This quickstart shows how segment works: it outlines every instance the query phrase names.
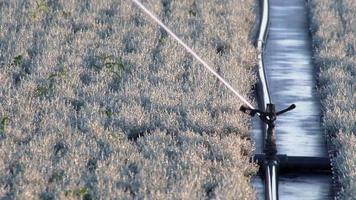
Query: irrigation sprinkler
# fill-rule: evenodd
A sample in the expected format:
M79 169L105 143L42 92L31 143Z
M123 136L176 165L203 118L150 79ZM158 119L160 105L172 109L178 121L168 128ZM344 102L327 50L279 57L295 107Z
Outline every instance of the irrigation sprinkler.
M241 111L253 117L256 114L258 114L261 121L267 125L267 134L265 135L264 158L262 166L264 170L265 176L265 195L266 199L271 200L278 200L278 178L279 160L277 155L277 151L275 131L275 123L277 116L287 112L294 109L296 106L293 104L287 108L278 112L275 111L275 104L267 104L266 111L262 111L257 109L253 109L243 106L239 107Z
M285 155L277 155L277 150L275 128L275 122L278 116L292 110L297 107L294 104L283 110L276 112L274 104L267 104L265 112L260 110L248 108L242 105L239 110L253 117L258 114L262 122L266 124L267 128L265 135L264 154L256 154L253 159L253 161L258 163L261 167L261 173L264 174L265 184L265 200L278 200L278 177L281 172L297 171L301 172L326 173L331 173L329 158L317 157L289 156Z

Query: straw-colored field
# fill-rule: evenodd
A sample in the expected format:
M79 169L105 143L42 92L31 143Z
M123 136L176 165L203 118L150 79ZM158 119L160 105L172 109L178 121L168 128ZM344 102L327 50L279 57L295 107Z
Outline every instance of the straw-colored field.
M247 117L239 113L240 102L162 30L151 22L128 0L40 0L34 1L13 0L0 2L0 198L9 199L198 199L206 198L253 199L255 195L250 184L250 177L257 168L248 162L252 147L250 142ZM254 81L251 70L256 61L256 52L249 39L255 19L253 8L256 2L252 0L144 0L145 4L207 60L245 96L249 97L250 87Z
M355 76L356 72L356 1L352 0L311 0L312 23L312 27L315 61L320 70L318 77L319 81L319 88L321 93L323 109L323 120L326 133L331 140L331 146L333 158L333 163L336 169L338 179L342 186L341 194L341 199L354 199L356 196L356 110L356 99L355 86L356 80Z

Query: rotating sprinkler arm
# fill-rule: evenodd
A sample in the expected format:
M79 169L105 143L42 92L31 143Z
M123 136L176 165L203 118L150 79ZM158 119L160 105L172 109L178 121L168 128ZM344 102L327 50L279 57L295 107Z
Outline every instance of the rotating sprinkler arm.
M261 120L265 123L269 125L272 125L276 119L277 116L292 110L296 108L296 105L294 104L290 105L289 107L278 112L275 112L273 104L267 104L267 108L271 108L270 109L266 111L262 111L257 109L253 109L248 107L242 106L240 107L240 111L249 115L253 117L257 114L258 114Z
M290 111L296 108L296 106L297 105L293 104L291 105L287 108L276 113L277 116L289 111Z

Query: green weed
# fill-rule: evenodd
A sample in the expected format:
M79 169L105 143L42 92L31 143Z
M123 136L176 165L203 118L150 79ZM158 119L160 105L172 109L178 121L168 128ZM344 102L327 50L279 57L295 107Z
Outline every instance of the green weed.
M74 109L78 112L85 106L85 102L83 100L73 99L75 98L69 100Z
M65 191L65 196L69 197L73 196L71 197L79 197L83 199L84 199L90 195L89 193L89 189L86 187L82 187L77 189L71 190L69 190Z
M36 0L37 10L43 11L41 12L49 13L50 11L50 9L47 3L48 2L46 2L43 0L38 0L37 2Z
M111 118L113 114L113 112L109 109L104 109L106 110L101 112L103 113L109 118Z
M67 18L71 16L71 12L67 11L69 12L63 11L62 10L61 15L65 18Z
M22 64L23 60L23 56L21 55L17 55L13 60L11 64L11 66L18 67Z
M64 68L64 69L58 72L51 73L47 79L50 80L50 81L55 79L56 78L62 78L67 79L68 77L68 72L69 72L68 68Z
M42 86L43 85L38 85L37 88L36 88L34 93L36 97L42 97L49 96L52 92L53 94L53 86L51 83L50 85Z
M192 9L189 10L189 15L196 17L197 16L197 12Z
M57 182L63 180L63 179L65 175L65 174L64 170L61 170L57 171L53 172L53 173L50 178L49 181L51 183L53 182Z
M164 36L161 36L159 39L159 44L163 45L166 44L168 38Z
M109 110L106 110L105 113L107 116L107 117L111 118L113 114L113 112Z
M116 59L112 56L107 55L103 55L102 57L101 55L101 61L104 67L110 71L112 73L118 76L120 76L122 72L125 68L124 64L121 58Z
M9 120L10 122L10 118L5 116L6 117L2 117L0 123L0 136L4 135L5 133L6 125Z
M49 96L54 93L55 80L58 79L65 79L65 81L68 77L68 71L70 71L66 68L65 67L62 71L51 73L48 77L46 81L43 85L38 85L34 92L36 97L40 97Z
M36 3L36 7L34 11L30 12L30 16L34 19L37 19L38 17L41 13L45 14L49 14L50 12L50 8L48 4L43 0L37 0Z

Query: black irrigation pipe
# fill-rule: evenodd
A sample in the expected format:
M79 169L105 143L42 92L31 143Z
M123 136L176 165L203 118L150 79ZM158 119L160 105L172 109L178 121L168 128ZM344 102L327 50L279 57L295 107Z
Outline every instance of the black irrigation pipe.
M260 165L261 174L264 174L265 186L265 200L275 200L279 199L278 190L278 177L279 173L288 172L298 172L321 173L331 174L330 162L329 158L319 157L305 157L297 156L277 155L277 149L275 131L275 121L278 115L285 113L297 107L293 104L287 108L279 112L275 111L275 106L271 101L268 84L266 76L263 58L265 45L267 40L270 21L269 20L269 0L260 0L260 16L259 30L257 42L258 56L259 57L258 72L259 81L256 88L260 110L248 108L248 107L241 106L240 110L254 117L257 114L263 123L262 130L263 128L264 139L263 143L264 153L255 155L252 160Z

